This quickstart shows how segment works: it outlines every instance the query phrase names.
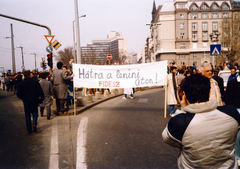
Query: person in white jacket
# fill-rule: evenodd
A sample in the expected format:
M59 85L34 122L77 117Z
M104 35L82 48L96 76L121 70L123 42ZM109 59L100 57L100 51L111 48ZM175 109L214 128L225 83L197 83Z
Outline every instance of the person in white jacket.
M173 116L174 112L174 108L176 104L177 106L177 76L176 78L177 68L173 66L170 69L170 74L168 74L167 79L167 104L169 105L170 115Z
M186 78L183 88L184 94L181 103L182 110L168 121L167 126L162 133L163 141L170 145L181 149L178 158L178 167L183 169L206 168L238 168L237 161L234 155L235 147L235 142L239 126L240 126L240 115L235 107L227 105L223 106L218 106L218 102L215 100L209 100L210 90L210 80L206 77L200 74L196 74Z

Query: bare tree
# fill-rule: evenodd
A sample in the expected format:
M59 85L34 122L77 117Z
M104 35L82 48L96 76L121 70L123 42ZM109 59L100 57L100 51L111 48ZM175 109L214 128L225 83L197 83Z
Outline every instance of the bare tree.
M221 34L222 52L222 58L219 58L219 60L223 62L224 61L227 59L232 65L234 61L235 62L238 62L240 58L240 53L239 55L240 49L240 39L239 41L240 33L240 15L238 14L233 14L233 16L227 18L223 18L221 24L220 23Z
M123 50L122 50L120 51L119 52L119 64L120 64L124 65L126 60L128 59L128 52Z
M57 61L59 61L64 62L62 63L68 67L68 68L72 66L70 65L69 61L74 58L73 55L73 48L71 47L67 47L62 50L58 51L56 56L55 56Z

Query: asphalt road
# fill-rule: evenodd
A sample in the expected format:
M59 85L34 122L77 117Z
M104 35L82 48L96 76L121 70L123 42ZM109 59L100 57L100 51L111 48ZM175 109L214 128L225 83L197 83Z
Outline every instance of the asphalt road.
M159 88L136 93L133 100L128 99L124 101L121 96L102 103L76 116L53 116L50 121L43 117L39 117L38 124L38 132L29 135L26 130L24 112L22 103L14 94L0 91L0 132L1 136L0 143L0 168L85 168L94 169L101 168L111 169L116 168L125 169L142 168L140 169L151 168L177 168L177 159L178 149L170 147L162 141L161 134L167 123L170 117L164 119L163 115L164 105L164 90Z

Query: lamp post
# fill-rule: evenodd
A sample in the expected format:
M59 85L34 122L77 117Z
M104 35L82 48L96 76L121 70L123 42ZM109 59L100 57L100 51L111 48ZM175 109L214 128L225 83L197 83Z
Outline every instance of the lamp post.
M75 19L73 22L73 40L74 52L73 50L74 54L74 63L77 63L77 61L75 49L75 32L74 25ZM77 18L86 17L86 15L82 15ZM81 49L81 48L80 47L80 49Z
M31 52L33 53L30 54L35 55L35 71L37 69L36 62L36 53Z
M23 51L23 47L21 46L16 46L17 48L21 48L22 60L22 69L26 69L24 67L24 62Z
M150 30L152 27L153 32L152 30L152 36L153 34L152 38L153 36L154 50L154 62L156 62L156 43L155 32L158 25L161 25L161 22L156 23L147 24L145 25L150 26Z

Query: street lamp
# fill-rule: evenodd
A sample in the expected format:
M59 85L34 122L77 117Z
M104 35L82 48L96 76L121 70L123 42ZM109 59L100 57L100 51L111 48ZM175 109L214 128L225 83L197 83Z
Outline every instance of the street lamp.
M157 26L163 24L160 22L156 23L153 23L149 24L149 23L145 25L150 26L150 30L152 27L153 32L152 30L153 37L154 49L154 62L156 62L156 42L155 33Z
M21 46L16 46L17 48L21 48L22 60L22 69L25 69L24 64L23 49L23 47Z
M37 69L36 62L36 53L34 53L32 52L31 54L35 55L35 71Z
M75 31L74 26L75 19L73 22L73 39L74 49L73 53L74 51L74 63L77 63L76 55L75 48L75 32L74 29ZM82 15L77 18L86 17L86 15Z

